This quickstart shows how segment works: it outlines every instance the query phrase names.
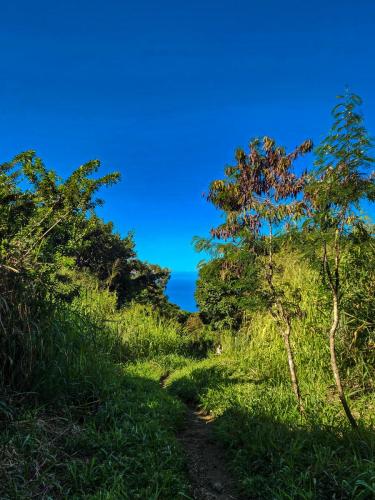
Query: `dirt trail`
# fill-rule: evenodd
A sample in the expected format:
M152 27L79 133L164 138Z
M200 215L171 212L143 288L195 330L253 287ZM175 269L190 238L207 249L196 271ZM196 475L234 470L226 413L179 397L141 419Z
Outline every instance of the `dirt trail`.
M192 492L194 500L240 500L240 497L236 494L234 486L234 481L228 473L224 457L224 450L213 440L211 425L213 418L202 413L192 408L187 407L186 420L184 428L177 436L186 453L189 476L192 486ZM160 379L161 386L164 387L168 376L167 374Z
M193 487L193 498L196 500L240 500L234 490L234 482L226 470L226 465L224 459L224 452L212 438L210 425L213 419L203 415L199 412L192 409L188 408L185 429L177 436L186 453L190 479Z

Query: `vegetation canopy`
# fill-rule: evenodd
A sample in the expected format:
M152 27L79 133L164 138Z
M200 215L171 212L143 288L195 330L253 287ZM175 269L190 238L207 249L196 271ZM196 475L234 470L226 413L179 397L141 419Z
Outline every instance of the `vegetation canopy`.
M102 220L95 209L102 204L101 191L119 181L118 173L99 176L99 161L88 161L63 180L30 150L0 166L0 449L0 498L140 499L237 498L369 499L375 496L375 234L365 212L374 199L373 146L364 124L359 96L346 92L333 111L333 128L314 152L311 139L289 152L268 137L251 140L248 151L236 150L234 165L226 167L224 178L211 182L207 198L222 214L224 223L213 228L208 238L194 238L195 250L207 252L209 258L200 263L195 296L200 310L190 314L170 302L165 292L171 271L138 258L133 234L118 234L112 222ZM301 170L310 156L314 156L314 168Z

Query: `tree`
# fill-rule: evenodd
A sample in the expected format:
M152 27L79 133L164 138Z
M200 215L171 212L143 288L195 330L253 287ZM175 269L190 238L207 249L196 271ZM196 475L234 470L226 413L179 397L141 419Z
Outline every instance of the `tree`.
M7 258L12 266L17 269L31 269L38 265L43 265L51 261L60 248L64 250L71 235L78 233L73 229L86 217L87 212L103 202L99 199L95 199L94 195L101 187L110 185L118 181L119 173L112 173L96 179L90 178L99 168L100 162L96 160L90 161L76 169L67 180L62 181L53 170L47 170L41 159L37 157L33 151L28 151L15 157L12 162L1 165L0 174L4 179L5 191L0 193L4 207L1 214L1 222L3 249L3 258ZM21 181L27 186L25 190L21 190L19 186Z
M169 303L164 291L170 275L169 270L137 260L132 234L122 237L114 232L113 223L105 223L95 215L95 208L103 202L96 197L97 191L118 181L120 174L114 173L99 177L95 175L99 167L99 161L91 161L79 167L64 181L52 170L48 169L32 150L15 157L11 162L0 164L0 385L27 387L34 368L44 357L47 347L53 345L49 323L62 302L68 302L83 289L98 286L116 292L119 306L135 301L151 304L164 314L172 316L179 314L179 307ZM40 324L45 328L45 333L39 331Z
M114 231L114 225L110 222L106 223L93 213L89 218L85 218L77 228L80 236L79 242L71 250L71 254L75 259L78 269L83 269L96 276L101 284L108 289L117 293L118 301L119 305L131 300L130 291L131 274L134 269L136 257L135 244L132 233L129 233L124 237Z
M29 151L15 157L11 162L0 165L0 368L0 385L28 388L31 381L31 376L35 367L43 359L47 344L52 344L52 338L47 339L39 330L38 325L48 323L56 304L56 299L71 293L71 286L60 271L73 263L65 249L74 246L74 229L100 201L93 198L98 189L116 182L119 176L115 173L96 179L89 178L99 168L99 162L95 161L89 162L78 168L64 183L53 170L48 170L34 152Z
M216 180L211 183L208 198L215 206L224 211L226 221L217 228L212 229L212 236L221 239L233 238L246 240L249 252L253 252L262 258L262 253L267 255L265 279L267 286L267 301L269 309L280 328L287 356L292 387L300 409L303 409L293 352L290 341L293 317L298 313L298 303L287 298L282 288L275 283L275 274L278 270L274 260L274 231L303 214L303 201L297 198L304 186L305 176L299 177L292 172L294 160L312 150L312 141L306 141L287 155L283 147L278 147L272 139L265 137L262 142L258 139L251 141L248 155L240 148L236 153L237 165L225 169L226 179Z
M199 266L199 276L197 282L195 297L203 318L215 329L220 330L225 329L233 332L239 329L243 320L244 312L259 306L260 294L258 288L258 277L259 271L256 265L254 253L249 252L242 244L236 245L232 243L218 244L202 238L195 238L195 247L197 251L209 251L212 257L208 262L203 261Z
M316 151L315 171L308 184L305 196L308 203L308 216L306 227L313 226L318 232L322 247L322 262L323 274L328 284L332 301L332 320L329 335L331 366L339 398L352 428L357 426L345 396L337 361L335 339L340 325L341 305L341 256L344 237L353 234L354 229L366 231L360 213L360 202L364 199L374 200L374 175L368 172L373 160L370 156L371 142L358 109L362 102L357 95L347 92L344 96L339 96L340 101L332 110L334 122L331 130Z

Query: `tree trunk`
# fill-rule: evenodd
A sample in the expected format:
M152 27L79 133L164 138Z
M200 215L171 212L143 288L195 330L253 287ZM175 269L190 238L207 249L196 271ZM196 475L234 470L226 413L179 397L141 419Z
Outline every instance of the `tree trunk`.
M330 344L330 349L331 365L337 389L338 395L344 409L346 415L350 423L353 428L357 428L357 424L352 414L346 399L343 389L342 385L336 357L335 346L335 337L339 323L339 304L337 290L333 290L333 319L331 327L329 336Z
M291 347L290 340L291 329L290 320L286 320L287 327L283 334L282 334L284 342L287 355L290 375L293 391L298 402L299 408L300 413L304 413L304 409L302 401L297 375L294 360L294 355Z
M340 232L337 228L335 234L334 253L335 257L334 266L334 275L331 271L327 255L327 245L325 240L323 244L323 263L325 272L327 276L332 294L332 324L329 334L330 350L331 366L337 389L338 395L346 415L352 427L353 428L357 428L357 424L352 414L346 399L342 385L336 357L335 344L335 336L339 325L340 315L339 302L340 280L339 270L340 258Z
M294 393L298 403L300 413L303 414L304 410L294 361L294 355L290 344L291 326L291 322L290 317L279 298L274 286L273 279L274 266L273 265L273 260L272 237L273 239L272 224L269 220L269 256L268 271L266 277L267 281L273 297L274 303L278 309L278 313L275 317L281 319L286 326L285 330L281 334L283 338L287 355L292 387Z

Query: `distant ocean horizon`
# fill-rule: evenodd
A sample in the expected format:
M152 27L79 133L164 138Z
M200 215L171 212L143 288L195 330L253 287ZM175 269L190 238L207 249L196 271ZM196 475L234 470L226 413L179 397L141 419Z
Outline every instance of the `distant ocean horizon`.
M197 311L197 308L194 296L196 285L196 281L198 276L197 272L172 272L167 286L166 293L170 301L171 302L176 304L184 310L191 312Z

